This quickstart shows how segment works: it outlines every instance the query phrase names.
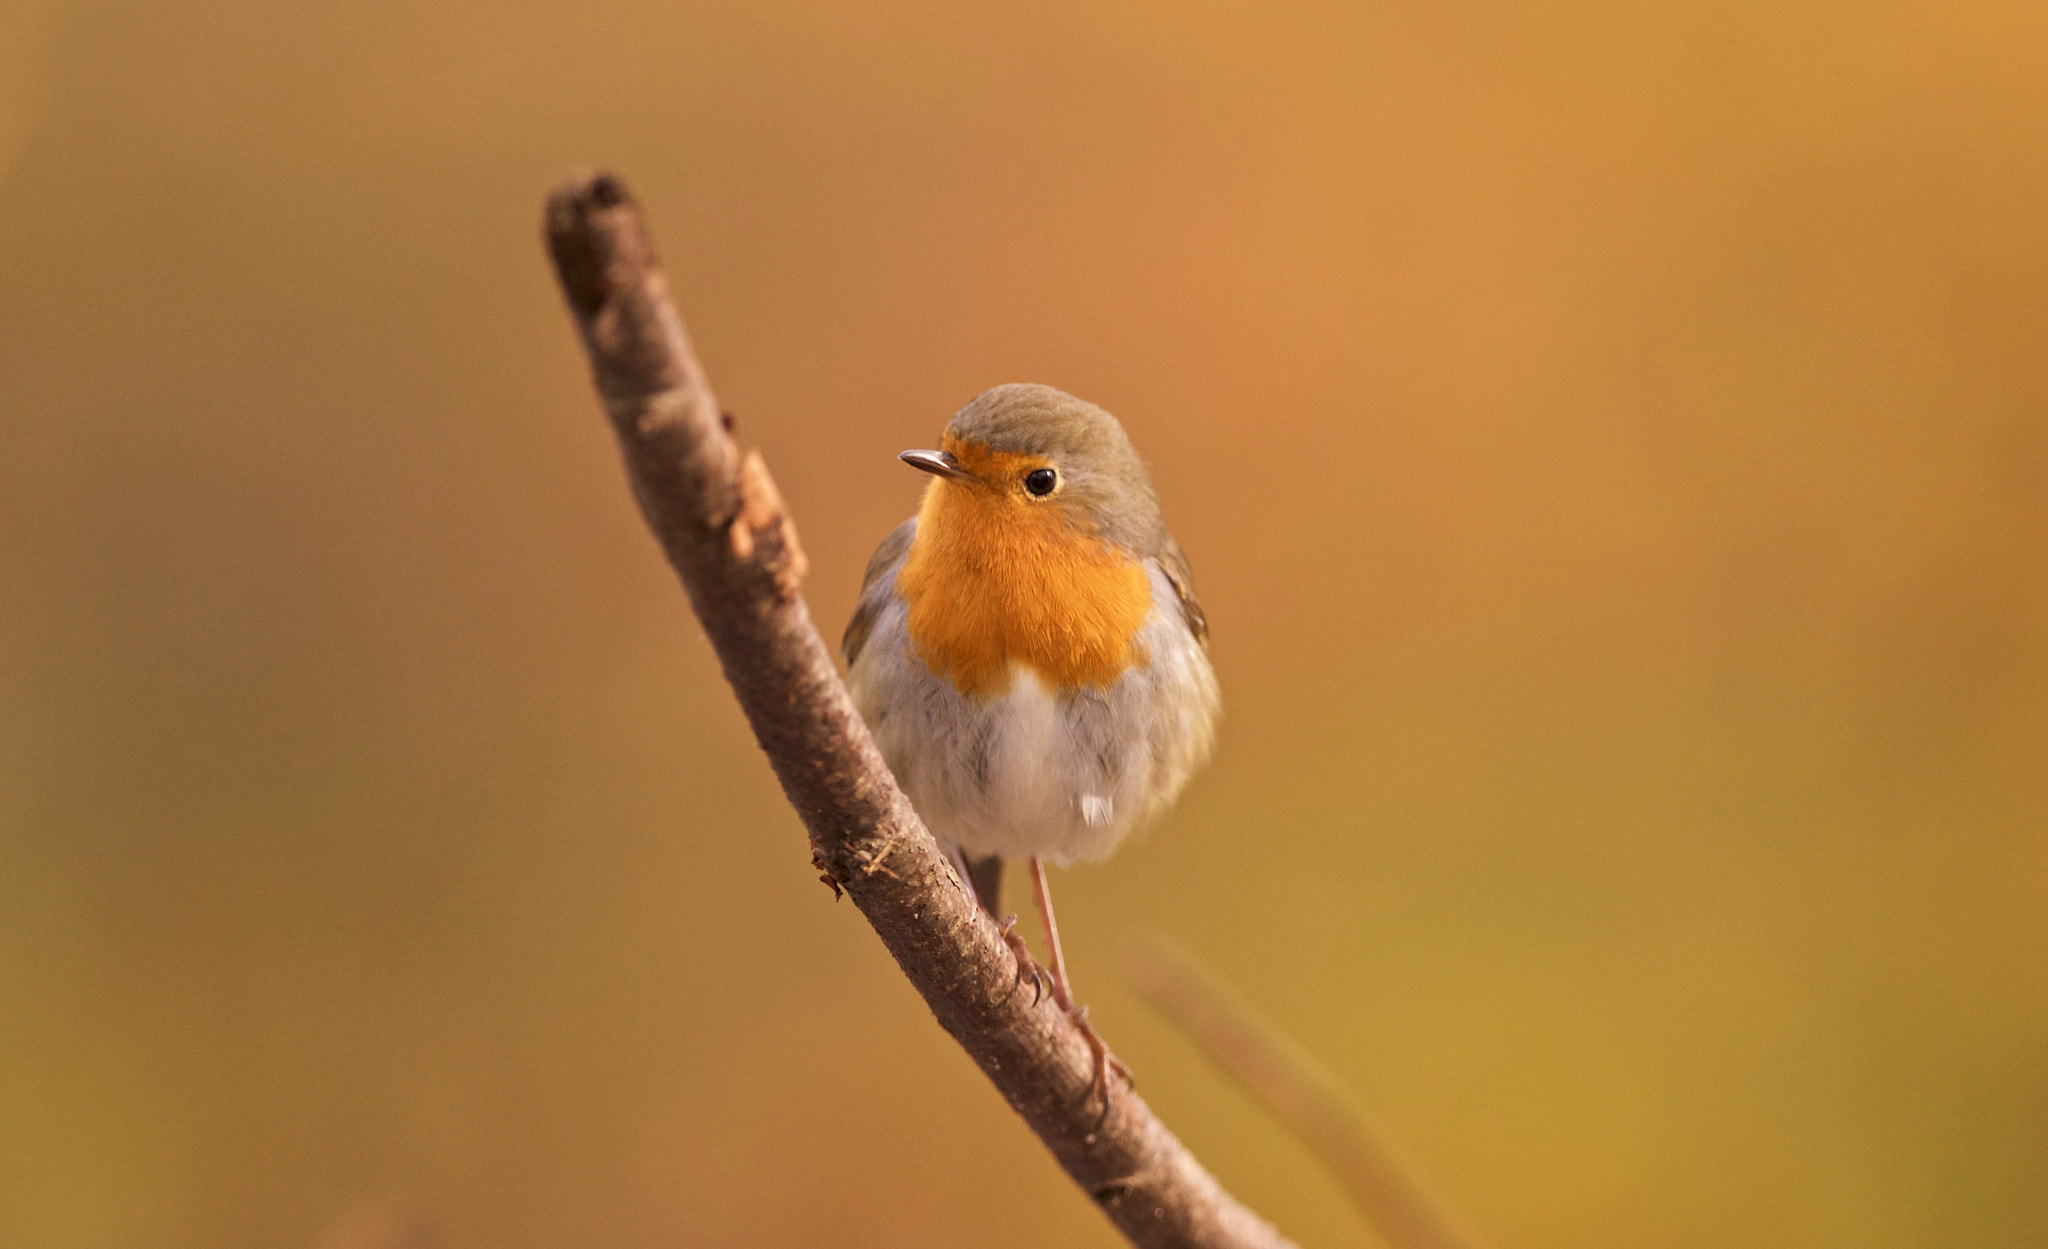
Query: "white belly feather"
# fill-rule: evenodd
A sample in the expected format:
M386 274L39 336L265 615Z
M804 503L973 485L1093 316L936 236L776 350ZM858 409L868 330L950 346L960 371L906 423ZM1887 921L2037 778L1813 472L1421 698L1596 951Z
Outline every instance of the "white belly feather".
M1139 641L1150 662L1127 671L1111 687L1060 694L1027 667L1013 667L1010 689L985 701L968 700L911 653L900 601L883 611L848 677L855 700L899 782L934 834L975 856L1044 857L1062 865L1104 857L1130 832L1168 806L1209 752L1220 698L1206 654L1178 617L1155 611L1140 632ZM1171 589L1155 569L1155 602L1172 602Z

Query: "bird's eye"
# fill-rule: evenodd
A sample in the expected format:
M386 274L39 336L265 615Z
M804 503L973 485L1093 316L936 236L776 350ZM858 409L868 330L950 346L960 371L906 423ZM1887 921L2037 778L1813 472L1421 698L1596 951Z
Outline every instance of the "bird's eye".
M1052 493L1057 483L1057 475L1052 468L1039 468L1026 475L1024 483L1027 490L1032 496L1042 497Z

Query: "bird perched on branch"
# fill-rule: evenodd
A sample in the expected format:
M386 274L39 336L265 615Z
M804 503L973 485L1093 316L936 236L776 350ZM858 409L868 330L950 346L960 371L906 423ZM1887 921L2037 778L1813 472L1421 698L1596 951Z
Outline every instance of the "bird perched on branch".
M949 422L938 450L903 451L901 460L933 476L917 514L886 537L868 564L861 599L842 640L854 699L899 783L992 917L996 914L1002 861L1024 860L1046 929L1053 1001L1077 1020L1095 1055L1097 1084L1106 1100L1110 1067L1128 1077L1072 1001L1042 861L1065 865L1107 857L1128 834L1166 809L1211 751L1219 691L1207 654L1208 624L1193 594L1187 560L1168 532L1146 470L1114 416L1047 385L1005 385L979 395ZM1002 927L1023 976L1044 979L1009 918Z

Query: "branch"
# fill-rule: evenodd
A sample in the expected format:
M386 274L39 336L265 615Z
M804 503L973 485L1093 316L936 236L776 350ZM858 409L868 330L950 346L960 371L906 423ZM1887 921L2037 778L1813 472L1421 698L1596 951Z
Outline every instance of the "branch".
M679 576L760 744L809 834L815 861L830 882L848 893L947 1032L959 1042L1070 1175L1132 1242L1140 1246L1285 1247L1273 1228L1229 1196L1135 1095L1117 1088L1105 1109L1093 1095L1093 1055L1066 1013L1019 990L1015 958L940 852L892 777L853 706L799 593L806 565L793 525L760 455L737 448L673 305L638 208L616 178L594 173L574 178L551 194L546 211L546 238L643 515Z
M1312 1149L1350 1193L1354 1202L1394 1249L1479 1249L1482 1243L1396 1154L1381 1132L1332 1075L1178 947L1153 938L1128 950L1124 970L1142 996L1170 1019Z

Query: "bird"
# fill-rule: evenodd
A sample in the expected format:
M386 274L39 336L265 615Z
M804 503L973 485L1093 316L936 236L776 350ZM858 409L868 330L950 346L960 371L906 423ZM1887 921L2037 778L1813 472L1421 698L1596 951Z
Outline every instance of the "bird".
M1148 473L1119 421L1101 408L1047 385L1008 383L982 392L950 418L936 450L904 450L901 461L931 476L917 512L883 539L867 566L858 603L841 641L852 698L903 791L991 918L997 916L1003 863L1021 860L1029 874L1051 964L1050 983L1008 916L999 929L1016 956L1020 987L1027 977L1076 1021L1094 1056L1095 1088L1108 1108L1110 1070L1131 1079L1074 1001L1043 867L1097 861L1167 809L1211 754L1220 712L1220 690L1208 653L1209 625L1193 589L1188 561L1169 532Z

